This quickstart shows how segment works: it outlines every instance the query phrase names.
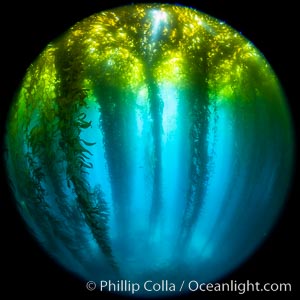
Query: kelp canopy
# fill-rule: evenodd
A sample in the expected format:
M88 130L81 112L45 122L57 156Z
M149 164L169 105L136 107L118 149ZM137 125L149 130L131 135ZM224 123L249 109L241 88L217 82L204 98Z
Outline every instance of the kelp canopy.
M214 280L240 263L252 252L268 231L278 213L284 198L289 179L292 157L292 143L291 124L284 96L276 77L263 56L242 36L225 24L195 10L179 6L151 4L129 6L96 14L80 22L48 46L28 69L10 113L7 125L7 168L19 209L33 233L49 253L70 270L89 280L124 278L141 282L151 277L156 280L169 279L177 283L184 279Z

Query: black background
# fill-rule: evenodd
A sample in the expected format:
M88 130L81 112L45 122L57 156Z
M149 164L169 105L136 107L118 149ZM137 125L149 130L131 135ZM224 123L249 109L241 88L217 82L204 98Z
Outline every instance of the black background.
M1 142L4 134L4 125L9 106L20 82L30 64L50 41L57 37L75 23L92 14L102 10L122 5L148 1L109 1L105 4L99 0L86 0L75 3L71 1L41 1L37 2L29 1L3 3L0 4L1 20L0 44L1 52L0 60L1 88L0 98ZM288 98L294 124L296 141L298 133L298 119L297 98L299 70L297 42L299 37L297 30L298 25L296 1L285 1L267 4L262 1L201 0L196 2L183 1L168 1L168 3L178 3L196 8L226 22L254 43L256 47L262 51L279 77ZM1 274L0 293L10 294L9 299L14 296L42 297L46 295L56 296L63 295L70 297L75 296L82 299L90 297L105 297L100 291L88 292L84 283L57 265L40 247L28 232L16 209L6 180L4 164L1 156L0 225L0 270ZM236 280L241 281L250 280L254 282L292 282L293 293L249 293L242 297L251 299L258 296L286 299L296 295L298 263L296 241L299 235L297 231L296 202L299 198L297 160L296 158L293 180L285 207L274 228L261 247L239 268L227 276L223 281ZM237 294L219 293L202 293L200 299L237 296ZM189 298L198 298L200 294L192 293Z

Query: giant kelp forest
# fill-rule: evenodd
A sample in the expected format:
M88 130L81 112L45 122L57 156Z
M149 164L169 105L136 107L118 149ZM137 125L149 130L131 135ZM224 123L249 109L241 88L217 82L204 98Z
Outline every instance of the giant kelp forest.
M66 33L48 45L28 70L10 112L7 125L7 170L19 209L31 230L45 249L68 269L87 279L118 278L141 280L150 277L174 280L187 279L212 280L232 269L252 252L270 228L282 205L288 183L292 158L292 143L291 126L284 96L276 77L265 59L253 45L226 24L194 10L179 6L146 4L130 6L96 14L76 24Z

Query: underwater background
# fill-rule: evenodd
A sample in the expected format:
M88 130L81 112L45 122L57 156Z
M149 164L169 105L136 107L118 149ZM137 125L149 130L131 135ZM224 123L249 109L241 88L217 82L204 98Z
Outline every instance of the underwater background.
M36 51L36 52L31 59L31 62L40 51L43 47L39 49L39 51ZM258 48L264 53L267 58L269 58L267 53L262 48ZM29 239L29 241L31 241L29 237L25 234L24 235L25 239ZM47 262L47 258L44 257L43 254L38 254L45 259ZM287 79L284 79L283 81L283 85L285 88L285 84L284 84ZM49 40L50 39L45 39L45 43L47 43ZM25 68L29 65L25 63L23 64L27 66L25 66L23 67ZM213 15L212 13L208 11L205 12L207 12L211 15ZM20 79L22 75L22 73L20 70ZM55 269L54 265L53 267L50 267L51 270L51 268ZM37 246L32 246L34 250L34 248ZM203 11L205 10L201 8L202 12ZM248 35L247 38L251 39ZM18 248L21 253L23 252ZM236 28L238 27L236 26L232 26ZM271 61L271 63L273 67L273 63ZM39 251L37 247L36 251ZM24 265L27 262L23 262ZM56 35L54 37L58 35L57 32ZM230 25L233 25L231 22ZM218 15L214 15L216 17ZM253 39L251 40L255 42ZM46 44L42 45L45 46ZM24 69L23 68L23 73L24 71ZM281 80L283 79L281 78L280 78ZM172 180L172 178L169 179ZM17 257L16 260L18 259ZM219 18L221 18L220 16ZM258 46L257 44L256 46ZM24 51L26 51L25 49ZM271 51L270 49L269 51ZM291 84L290 82L289 84ZM288 98L290 98L289 96ZM19 255L21 255L20 253ZM63 270L62 272L64 272ZM23 45L24 47L24 44ZM279 74L280 76L280 73ZM278 262L277 263L278 265Z

